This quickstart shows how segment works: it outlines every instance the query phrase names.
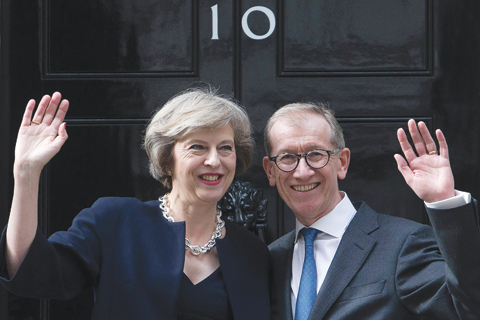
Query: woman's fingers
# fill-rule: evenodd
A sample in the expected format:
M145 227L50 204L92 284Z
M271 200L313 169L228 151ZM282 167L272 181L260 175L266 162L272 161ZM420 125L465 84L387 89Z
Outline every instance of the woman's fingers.
M43 117L42 122L43 123L47 125L50 125L55 117L57 110L58 107L61 101L61 95L59 92L55 92L52 96L49 102Z
M57 110L55 116L51 125L57 130L64 121L65 117L69 107L69 101L64 99L64 100L61 101L60 105Z
M22 121L21 126L29 126L31 125L31 121L34 108L35 108L35 100L31 99L27 104Z
M66 129L66 123L62 123L59 128L57 137L54 139L53 143L58 150L61 148L68 138L67 132Z
M47 125L47 126L51 125L57 130L64 120L68 110L69 104L68 100L62 100L62 96L59 92L55 92L52 96L46 95L43 97L38 105L37 109L32 118L33 111L35 108L35 100L30 100L27 104L24 115L22 121L22 126L38 125L43 124Z

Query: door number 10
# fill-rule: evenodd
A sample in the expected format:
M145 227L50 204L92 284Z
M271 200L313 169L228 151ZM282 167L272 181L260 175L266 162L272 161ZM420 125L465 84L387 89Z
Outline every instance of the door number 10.
M273 12L269 9L263 6L254 6L247 10L244 14L242 18L242 28L245 34L250 38L256 40L262 40L267 38L274 32L275 28L275 16ZM264 13L267 17L269 21L269 31L262 35L258 35L252 32L248 24L248 17L253 11L258 11ZM212 13L212 40L219 40L218 31L218 4L211 7Z

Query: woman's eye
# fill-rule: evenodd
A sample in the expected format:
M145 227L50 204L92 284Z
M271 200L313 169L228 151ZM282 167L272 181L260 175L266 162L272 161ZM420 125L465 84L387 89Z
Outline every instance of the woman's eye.
M190 149L195 150L202 150L205 148L201 145L197 144L190 146Z
M234 147L230 145L224 145L219 148L219 153L225 156L228 156L232 154L234 149Z
M224 145L226 146L223 146L219 149L227 151L232 151L233 149L233 147L229 145Z

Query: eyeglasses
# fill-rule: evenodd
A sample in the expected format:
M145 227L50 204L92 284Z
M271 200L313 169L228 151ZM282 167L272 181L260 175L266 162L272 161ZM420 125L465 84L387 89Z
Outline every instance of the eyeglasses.
M328 163L331 155L338 153L342 149L338 148L334 150L315 149L303 154L285 153L275 156L269 158L270 161L274 161L278 168L282 171L286 172L290 172L296 169L299 163L301 158L305 157L306 162L311 168L318 169L325 167Z

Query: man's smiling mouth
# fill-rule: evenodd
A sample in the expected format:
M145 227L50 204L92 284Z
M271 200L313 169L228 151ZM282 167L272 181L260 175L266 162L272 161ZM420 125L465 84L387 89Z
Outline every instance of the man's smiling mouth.
M295 191L304 192L309 191L315 188L320 184L318 183L313 184L300 186L292 186L291 188L295 190Z

